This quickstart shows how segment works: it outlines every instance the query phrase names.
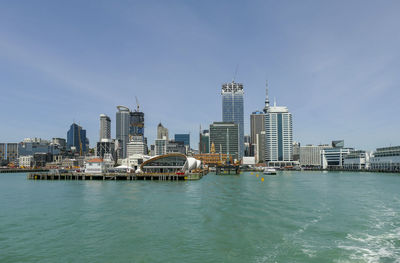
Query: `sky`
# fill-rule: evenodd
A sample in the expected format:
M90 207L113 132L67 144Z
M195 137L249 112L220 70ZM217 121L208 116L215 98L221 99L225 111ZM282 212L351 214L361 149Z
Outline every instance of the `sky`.
M232 80L243 83L245 94L245 133L249 134L250 112L263 109L265 97L265 83L268 79L270 99L276 98L277 105L288 107L293 116L293 139L303 145L329 143L333 140L344 139L346 146L368 150L393 145L400 145L400 55L400 15L400 1L314 1L172 1L23 1L0 1L0 109L1 113L0 142L18 142L28 137L39 137L45 139L56 137L66 138L67 131L73 122L79 123L86 131L92 147L99 138L99 115L103 113L112 118L112 137L115 137L115 122L116 106L123 105L132 109L136 107L135 95L145 116L145 136L153 143L159 121L169 129L170 136L176 133L191 133L191 147L197 148L200 125L204 130L213 122L222 120L221 85Z

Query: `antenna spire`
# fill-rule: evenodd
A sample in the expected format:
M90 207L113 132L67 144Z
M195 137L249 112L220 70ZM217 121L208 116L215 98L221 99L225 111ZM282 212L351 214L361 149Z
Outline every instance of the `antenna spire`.
M268 80L266 80L266 93L265 106L263 110L265 114L266 113L267 113L269 109L269 102L268 87Z

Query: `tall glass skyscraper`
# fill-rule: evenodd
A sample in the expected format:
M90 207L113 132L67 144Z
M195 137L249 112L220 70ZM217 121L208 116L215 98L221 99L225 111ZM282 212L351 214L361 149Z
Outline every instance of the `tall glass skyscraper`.
M126 158L127 152L127 144L129 141L130 119L130 109L124 106L117 106L118 111L116 114L116 139L119 141L121 150L119 158Z
M67 148L71 150L71 147L75 147L76 151L79 152L86 153L88 149L87 150L87 145L86 130L82 129L83 128L75 123L73 123L67 133Z
M239 142L239 159L242 159L244 152L244 103L243 96L244 98L243 84L232 81L231 83L226 83L222 85L222 89L221 93L222 97L222 118L223 122L235 122L238 126L239 134L238 138Z

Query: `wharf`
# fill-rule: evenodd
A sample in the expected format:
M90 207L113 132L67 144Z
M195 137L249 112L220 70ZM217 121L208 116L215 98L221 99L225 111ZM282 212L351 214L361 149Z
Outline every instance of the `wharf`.
M6 169L0 168L0 173L18 173L35 172L47 172L50 170L48 169L34 169L18 168L4 168Z
M202 171L197 173L191 173L186 175L168 174L144 173L140 174L130 173L112 173L98 174L76 173L61 173L57 174L55 173L30 173L27 175L27 179L36 180L58 180L56 181L65 180L120 180L131 181L135 180L166 181L171 181L194 180L199 180L208 173L206 171Z
M217 175L230 174L228 175L232 174L239 175L240 173L240 167L237 165L218 165L220 166L216 166L216 173Z

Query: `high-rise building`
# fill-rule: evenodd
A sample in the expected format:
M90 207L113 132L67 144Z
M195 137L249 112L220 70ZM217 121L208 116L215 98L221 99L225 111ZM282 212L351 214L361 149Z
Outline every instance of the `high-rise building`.
M163 155L167 153L167 141L164 136L164 139L156 139L155 142L155 155Z
M130 109L124 106L117 106L118 111L116 114L116 138L119 142L119 145L118 145L121 150L121 156L117 156L120 158L126 158L127 155L126 146L129 141L130 118Z
M100 117L100 134L99 141L101 141L104 139L111 139L111 119L107 116L105 114L101 114Z
M70 127L69 131L67 133L67 148L70 150L74 150L79 153L82 154L86 153L88 149L87 148L87 143L88 141L86 137L86 130L82 128L82 127L75 123L73 123Z
M249 157L251 152L250 147L251 149L251 136L249 135L244 135L244 156Z
M130 115L130 121L129 136L131 141L133 136L138 137L138 136L142 137L142 141L144 141L144 113L139 111L139 109L136 110L138 111L131 112Z
M186 147L183 141L176 141L170 140L167 145L166 152L169 153L178 153L187 154L187 145Z
M229 156L233 156L234 159L240 159L239 148L239 128L237 123L231 122L215 122L210 125L210 144L215 144L215 152L218 153L229 154Z
M164 138L168 141L169 138L168 133L168 129L164 127L160 122L157 127L157 139L164 139Z
M266 147L265 155L267 164L273 161L274 165L286 165L287 163L292 161L293 151L292 119L292 115L291 114L286 107L279 107L275 105L273 107L269 107L267 112L265 115Z
M233 122L237 124L239 132L238 136L239 142L239 150L238 148L239 159L243 158L244 152L244 105L243 96L244 98L243 84L232 81L231 83L226 83L222 85L222 89L221 93L222 97L222 122Z
M190 134L175 134L175 142L183 142L185 147L186 145L189 149L190 147Z
M257 144L257 135L261 136L261 132L265 131L265 116L264 112L260 111L254 111L250 116L250 124L251 148L251 155L256 157L256 161L264 161L264 150L260 151L256 149L265 149L265 145ZM259 143L264 142L266 141L264 139L259 137L258 139Z
M199 153L210 153L210 137L209 130L203 130L199 135Z
M130 141L127 145L127 157L129 157L136 154L144 155L147 154L147 147L144 141L143 136L133 136Z

